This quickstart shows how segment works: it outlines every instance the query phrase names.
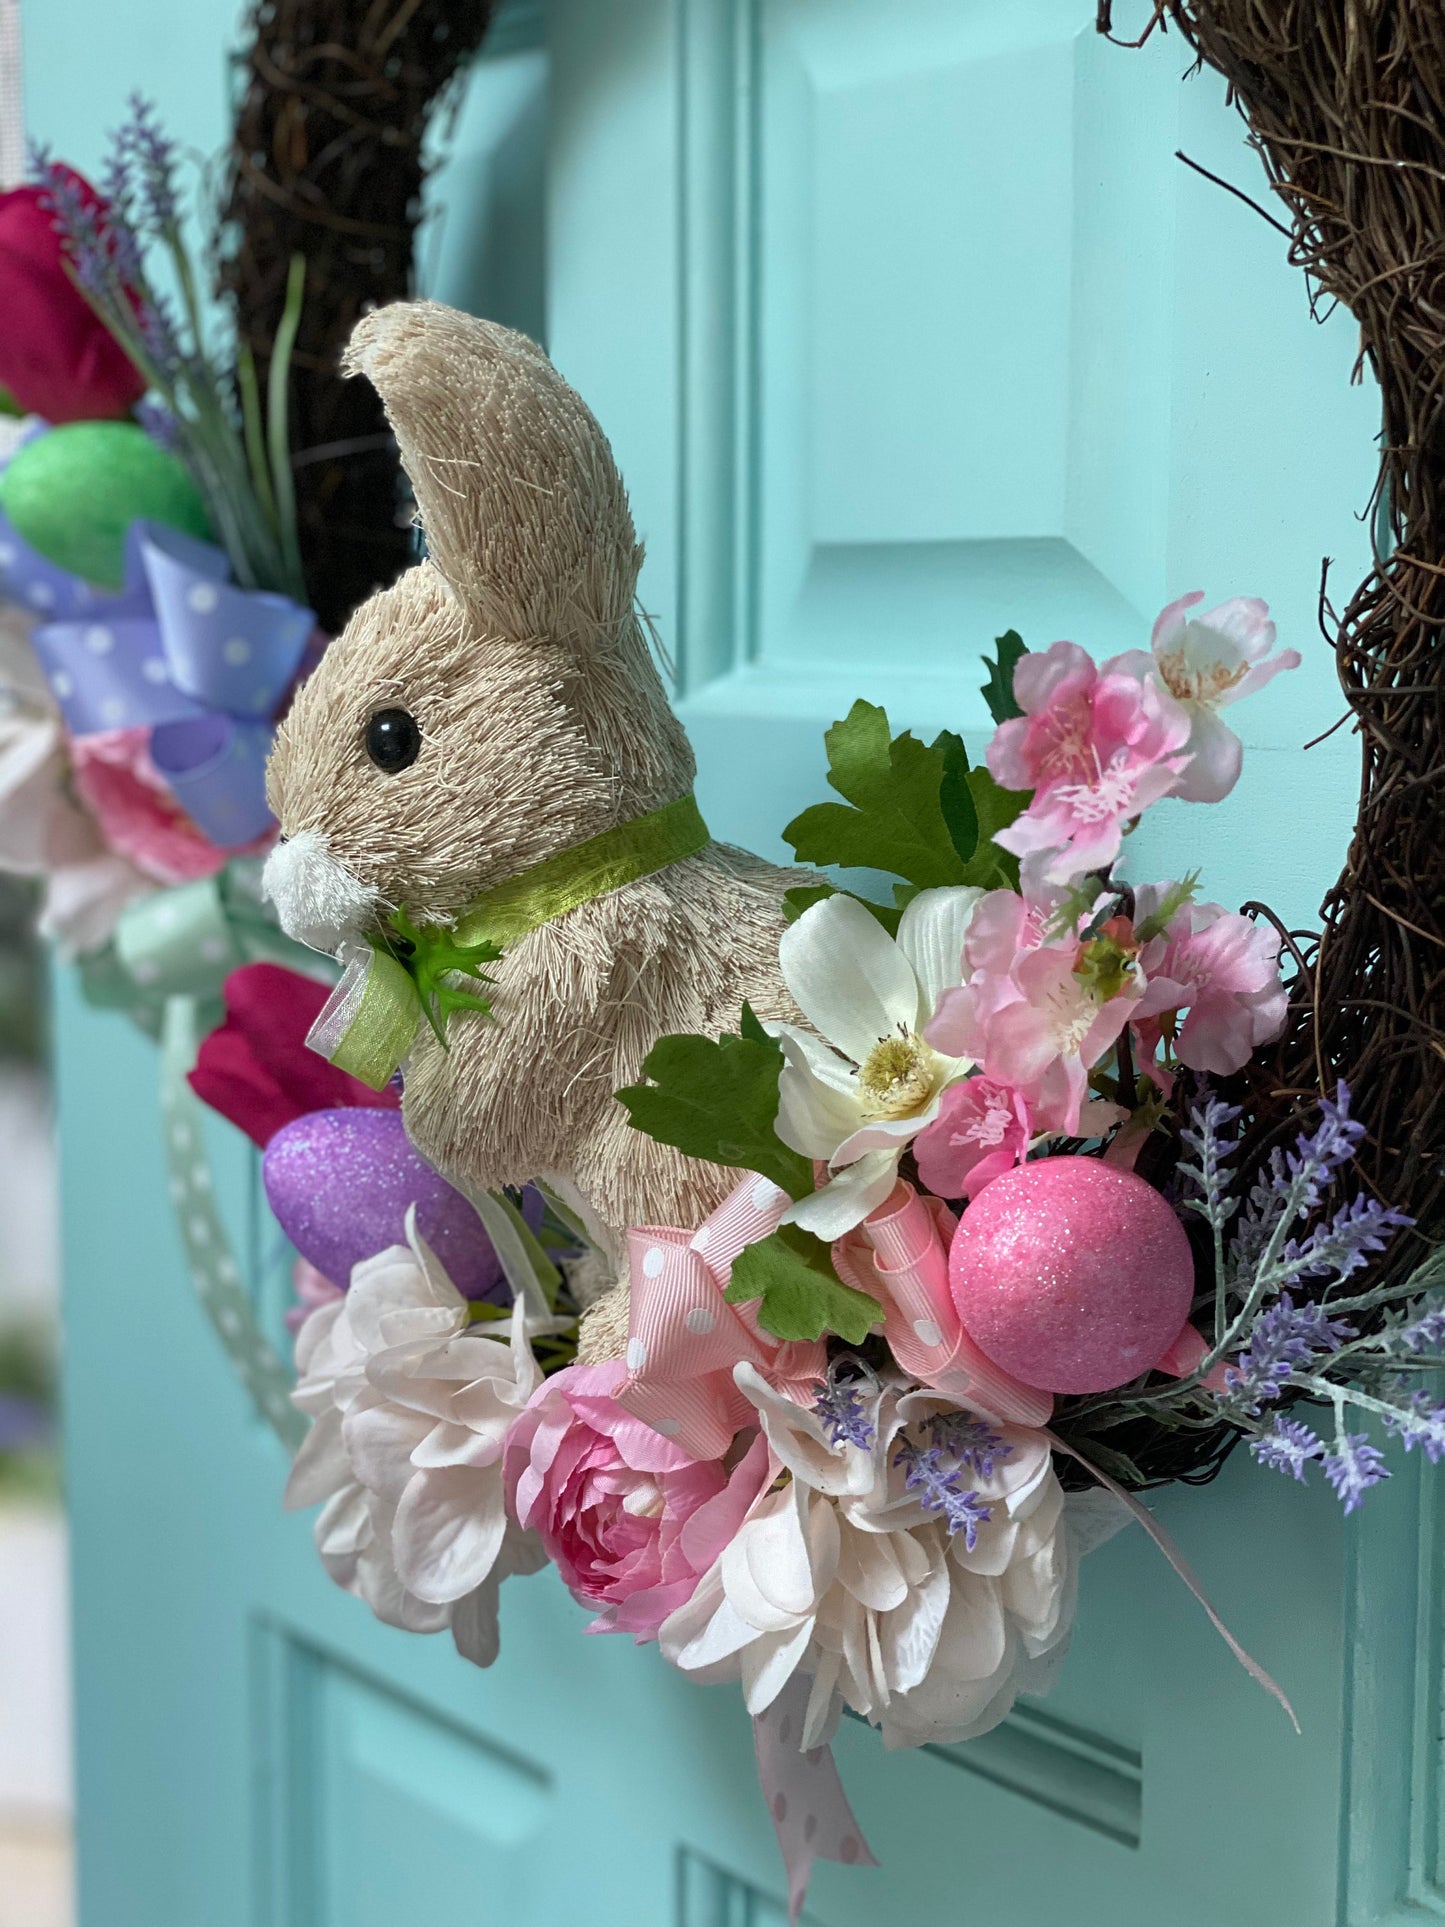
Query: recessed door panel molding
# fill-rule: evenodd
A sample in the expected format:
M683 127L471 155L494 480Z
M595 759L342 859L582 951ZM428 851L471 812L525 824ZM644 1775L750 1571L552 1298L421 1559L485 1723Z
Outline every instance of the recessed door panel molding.
M787 1903L764 1893L741 1876L731 1872L689 1848L678 1850L677 1871L677 1897L674 1927L788 1927ZM826 1927L811 1912L803 1915L799 1927Z
M1061 1718L1030 1702L1020 1702L1003 1724L979 1738L953 1746L930 1746L929 1753L1085 1826L1126 1847L1137 1848L1141 1842L1144 1770L1141 1751Z
M1402 1460L1396 1450L1392 1483L1353 1521L1348 1574L1345 1773L1343 1794L1341 1927L1410 1927L1445 1918L1445 1620L1440 1587L1445 1566L1445 1497L1437 1472L1416 1458Z
M399 1922L446 1918L462 1893L475 1896L468 1919L492 1927L539 1919L548 1870L538 1839L555 1818L552 1775L545 1769L404 1691L270 1622L253 1629L253 1690L260 1829L256 1856L265 1927L396 1927Z
M853 0L675 0L670 9L622 8L671 21L677 102L676 287L659 308L677 316L677 553L653 562L653 587L676 585L680 679L688 716L831 715L861 692L913 717L984 729L978 658L1007 625L1038 647L1067 634L1102 655L1143 644L1157 609L1187 587L1266 592L1290 640L1316 650L1319 558L1328 551L1351 582L1368 546L1351 512L1367 497L1377 398L1351 385L1351 331L1312 324L1302 279L1258 214L1182 164L1179 153L1250 189L1258 168L1212 74L1185 83L1172 39L1127 53L1096 34L1093 0L912 0L906 9ZM1241 721L1252 744L1294 749L1335 718L1333 679L1323 659L1317 675L1257 698ZM643 519L666 534L671 522L642 496Z
M1173 201L1140 185L1143 158L1170 152L1177 112L1174 74L1111 62L1079 0L881 10L858 0L682 0L682 679L689 698L730 677L739 701L757 702L758 679L811 692L902 676L956 706L983 646L1007 622L1050 635L1082 620L1107 647L1130 645L1164 593L1169 436L1168 334Z

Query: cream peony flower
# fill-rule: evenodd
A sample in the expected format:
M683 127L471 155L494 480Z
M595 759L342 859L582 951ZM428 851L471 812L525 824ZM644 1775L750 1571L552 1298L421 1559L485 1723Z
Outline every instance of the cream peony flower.
M312 1312L298 1336L296 1404L315 1421L295 1458L285 1499L291 1509L323 1503L314 1533L322 1561L334 1582L365 1600L383 1622L416 1632L451 1630L459 1651L479 1665L491 1664L498 1651L497 1598L502 1578L546 1564L540 1541L507 1519L501 1456L507 1433L541 1380L522 1317L471 1329L468 1306L415 1228L414 1210L407 1218L408 1247L395 1246L356 1266L346 1297Z
M923 1033L943 992L964 981L963 945L970 918L983 892L970 886L924 890L904 909L896 942L858 900L839 894L814 905L783 934L779 959L789 992L817 1036L791 1025L769 1025L785 1050L777 1133L790 1148L829 1165L831 1182L792 1206L785 1217L831 1242L859 1223L893 1190L900 1158L914 1136L937 1118L943 1091L973 1068L969 1060L944 1057L925 1042Z
M750 1713L761 1713L798 1671L813 1678L802 1747L824 1743L844 1704L879 1727L889 1748L962 1741L999 1723L1021 1690L1041 1690L1061 1660L1072 1623L1077 1557L1047 1438L1026 1428L981 1425L933 1394L887 1386L852 1407L844 1428L792 1404L743 1364L736 1371L785 1476L764 1493L690 1601L664 1621L659 1638L666 1658L703 1681L741 1680ZM946 1513L939 1500L937 1441L953 1436L972 1446L973 1462L955 1477Z

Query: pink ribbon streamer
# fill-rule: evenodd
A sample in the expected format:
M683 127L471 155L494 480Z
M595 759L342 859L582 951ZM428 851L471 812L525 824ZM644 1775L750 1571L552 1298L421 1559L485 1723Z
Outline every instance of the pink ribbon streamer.
M1228 1628L1205 1593L1202 1584L1173 1539L1141 1502L1079 1452L1050 1431L1045 1431L1051 1448L1072 1459L1086 1470L1093 1479L1123 1503L1135 1520L1141 1525L1203 1609L1213 1626L1243 1669L1282 1706L1298 1734L1302 1728L1290 1701L1278 1683L1245 1649Z
M720 1458L741 1428L757 1422L755 1409L733 1383L733 1368L744 1360L805 1407L812 1404L811 1386L826 1375L826 1349L821 1341L783 1343L759 1329L755 1305L730 1306L723 1298L738 1253L775 1230L789 1202L787 1194L767 1179L748 1174L695 1232L654 1225L629 1231L630 1304L626 1378L613 1395L621 1405L698 1459Z
M815 1860L826 1859L849 1865L878 1865L852 1811L828 1745L801 1752L797 1742L803 1730L811 1682L806 1676L795 1673L773 1703L752 1722L759 1779L784 1861L788 1882L789 1918L795 1927L804 1906Z

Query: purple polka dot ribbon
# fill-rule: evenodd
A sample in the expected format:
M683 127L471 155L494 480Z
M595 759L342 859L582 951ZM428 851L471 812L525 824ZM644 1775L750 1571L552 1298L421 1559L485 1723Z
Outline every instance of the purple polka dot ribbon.
M159 524L137 519L126 536L125 587L117 594L100 591L46 559L23 540L0 512L0 594L42 618L31 639L66 724L75 737L126 729L149 729L151 758L182 811L219 848L238 848L273 827L263 790L275 712L294 680L316 626L313 613L280 594L240 589L229 580L229 562L220 549Z

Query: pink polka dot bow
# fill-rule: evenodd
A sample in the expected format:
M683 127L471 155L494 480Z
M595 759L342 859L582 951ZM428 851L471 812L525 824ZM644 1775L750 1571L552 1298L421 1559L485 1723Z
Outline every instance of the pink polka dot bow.
M755 1409L734 1384L733 1367L745 1360L781 1391L810 1407L815 1383L826 1375L826 1351L821 1341L781 1342L758 1327L755 1305L728 1305L723 1295L739 1252L775 1231L789 1202L787 1194L767 1179L749 1173L695 1232L654 1225L629 1231L630 1302L627 1376L613 1394L618 1403L698 1459L720 1458L743 1427L757 1422Z

